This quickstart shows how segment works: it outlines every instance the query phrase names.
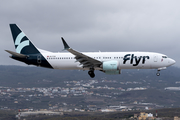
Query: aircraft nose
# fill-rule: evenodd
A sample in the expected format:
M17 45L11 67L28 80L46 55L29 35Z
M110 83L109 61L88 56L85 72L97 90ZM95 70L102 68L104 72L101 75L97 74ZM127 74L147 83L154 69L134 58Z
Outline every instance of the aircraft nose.
M172 65L176 63L176 61L170 58L168 62L169 62L170 65Z

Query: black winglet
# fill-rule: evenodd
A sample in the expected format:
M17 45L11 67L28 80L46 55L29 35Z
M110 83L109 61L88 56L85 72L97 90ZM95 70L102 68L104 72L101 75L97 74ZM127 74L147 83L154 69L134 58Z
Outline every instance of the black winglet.
M64 47L64 49L69 49L70 48L66 42L63 37L61 37Z

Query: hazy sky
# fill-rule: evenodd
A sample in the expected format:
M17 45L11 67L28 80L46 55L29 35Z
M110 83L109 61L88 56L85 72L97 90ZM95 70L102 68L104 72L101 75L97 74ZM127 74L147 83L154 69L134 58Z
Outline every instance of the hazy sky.
M0 47L1 60L0 65L24 65L26 64L10 59L9 54L4 51L5 49L15 51L14 45L9 27L9 23L16 23L25 33L29 38L37 47L54 52L62 52L63 46L60 37L63 36L64 38L71 47L79 51L111 51L143 51L163 53L176 60L176 64L174 66L180 67L180 0L48 0L1 0L0 9Z

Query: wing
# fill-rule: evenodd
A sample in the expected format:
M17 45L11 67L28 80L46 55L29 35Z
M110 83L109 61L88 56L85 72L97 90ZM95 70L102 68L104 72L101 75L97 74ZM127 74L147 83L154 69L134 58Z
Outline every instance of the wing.
M75 55L75 60L76 58L77 62L80 62L80 65L83 65L83 68L89 68L100 67L102 63L102 62L91 57L77 51L72 49L72 48L69 47L69 46L63 38L62 36L61 38L64 45L64 49L68 51L74 55Z

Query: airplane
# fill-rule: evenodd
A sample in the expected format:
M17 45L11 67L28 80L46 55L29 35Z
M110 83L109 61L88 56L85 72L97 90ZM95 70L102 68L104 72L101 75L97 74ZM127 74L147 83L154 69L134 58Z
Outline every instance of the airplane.
M67 70L72 69L85 70L89 70L88 73L91 78L95 78L95 74L94 71L97 70L104 72L104 73L112 75L117 74L121 74L121 70L124 69L157 69L157 71L156 75L158 76L160 75L159 71L165 69L170 66L174 64L175 64L176 61L170 58L163 54L152 52L97 52L79 52L71 48L64 39L65 38L61 37L64 47L64 49L68 51L69 52L58 52L56 53L40 49L33 45L33 44L30 40L20 28L15 24L10 24L10 27L15 46L16 52L15 52L8 50L4 50L7 52L11 54L11 58L25 63L29 65L33 65L43 67L55 69L65 69Z

